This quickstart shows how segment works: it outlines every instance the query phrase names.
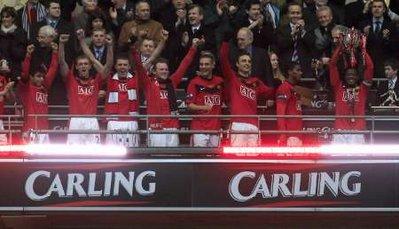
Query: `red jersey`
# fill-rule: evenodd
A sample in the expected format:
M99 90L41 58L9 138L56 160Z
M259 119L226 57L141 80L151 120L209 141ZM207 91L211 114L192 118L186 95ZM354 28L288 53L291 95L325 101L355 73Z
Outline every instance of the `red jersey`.
M4 76L0 75L0 91L3 91L8 82L7 78ZM0 99L0 115L3 115L4 113L4 96L1 96Z
M197 76L191 80L187 90L187 104L206 105L213 107L210 111L194 111L194 114L199 115L221 115L221 108L223 100L222 98L223 94L223 79L218 76L213 76L212 79L206 79L200 76ZM191 130L217 130L221 128L221 122L219 118L208 118L210 117L202 118L193 118L191 125Z
M18 86L18 90L24 107L25 119L23 131L26 131L32 129L49 129L48 118L46 117L34 117L28 115L41 114L48 114L48 92L56 75L58 67L58 53L53 51L51 61L49 69L44 78L43 84L40 86L35 85L29 81L29 70L30 66L31 56L27 56L24 61L22 69L21 80Z
M147 72L142 65L140 57L138 53L133 49L133 58L136 64L136 68L138 75L140 87L144 88L147 104L147 115L171 115L171 111L169 101L169 95L166 84L161 82L154 77L150 77ZM175 73L171 75L169 79L164 81L169 81L174 89L179 85L185 73L189 67L196 54L196 48L192 47L188 52L182 61ZM170 128L178 128L179 124L178 119L168 118L150 118L149 120L151 128L155 129Z
M294 86L287 81L284 81L278 88L276 92L276 111L277 115L302 115L302 111L300 102L300 95L294 90ZM303 130L303 122L301 118L277 118L277 124L278 130Z
M338 116L348 115L363 116L365 115L365 109L368 91L368 86L370 86L373 75L373 70L374 68L373 63L369 55L365 52L365 60L364 81L358 86L354 88L348 88L341 82L339 72L337 67L337 63L340 52L340 48L337 48L334 52L330 62L329 68L330 72L330 81L335 93L335 114ZM364 130L366 126L366 122L364 118L337 118L335 121L335 129L348 130Z
M274 90L266 85L256 77L243 78L238 76L232 69L229 62L229 47L227 42L223 42L221 48L220 58L222 70L223 75L227 81L227 85L226 87L230 102L230 110L232 115L257 115L257 101L260 96L268 97L272 97L274 94ZM258 118L249 118L239 117L237 118L232 118L231 121L234 122L239 122L248 123L253 125L258 126Z
M137 85L137 78L130 73L129 72L125 79L119 79L117 74L113 75L108 81L107 86L107 94L105 106L105 114L123 115L127 115L136 116L138 113ZM125 118L121 117L116 120L132 120L132 118Z
M96 74L95 77L84 81L78 79L74 74L72 69L67 76L66 88L67 88L69 104L69 114L74 115L97 115L97 110L98 96L100 88L102 81L100 74Z

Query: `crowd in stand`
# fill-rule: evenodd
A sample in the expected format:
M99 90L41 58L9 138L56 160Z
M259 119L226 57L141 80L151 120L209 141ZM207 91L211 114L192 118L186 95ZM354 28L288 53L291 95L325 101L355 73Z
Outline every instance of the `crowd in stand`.
M98 119L89 116L98 114L98 104L104 101L106 114L122 116L107 118L107 131L138 131L139 104L145 102L147 115L172 115L172 117L149 117L148 126L154 133L147 139L149 147L179 146L179 135L171 132L179 129L178 109L176 89L185 89L187 109L195 116L191 122L191 129L198 132L192 135L191 142L194 147L216 147L222 142L220 136L222 107L225 103L231 116L229 141L232 146L255 146L259 144L258 104L260 100L279 115L302 115L302 107L311 105L313 89L330 91L334 98L336 115L365 115L367 94L373 78L387 78L378 88L379 106L399 105L399 83L397 79L399 48L399 1L379 0L290 0L151 0L35 0L15 1L6 0L0 7L0 110L4 115L4 101L11 100L23 105L25 115L23 128L24 140L45 143L50 141L48 134L31 132L32 129L49 129L48 118L31 116L48 113L48 104L68 103L70 116L69 131L100 130ZM106 135L107 144L121 144L131 147L140 146L139 134L114 133ZM364 130L366 126L364 118L336 118L335 130ZM278 145L299 146L307 143L308 139L300 133L284 132L278 139ZM284 118L278 117L277 126L279 131L299 131L303 129L302 119L298 117ZM68 134L67 144L100 143L100 134ZM340 143L365 143L363 134L335 134L332 141ZM303 78L315 79L315 88L308 88L301 84Z

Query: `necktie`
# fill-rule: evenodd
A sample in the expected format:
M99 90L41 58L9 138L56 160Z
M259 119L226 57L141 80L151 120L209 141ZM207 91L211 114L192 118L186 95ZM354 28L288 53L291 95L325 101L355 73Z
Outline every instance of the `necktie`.
M388 89L393 89L394 88L394 84L393 80L389 80Z
M376 34L380 32L381 28L381 21L375 21L375 29L374 33L376 33Z
M95 52L96 54L96 59L99 60L100 60L102 56L102 52L98 49L97 48Z
M299 35L295 35L297 36L294 41L293 47L293 51L291 61L293 62L297 62L299 59L298 45L299 45L298 43Z

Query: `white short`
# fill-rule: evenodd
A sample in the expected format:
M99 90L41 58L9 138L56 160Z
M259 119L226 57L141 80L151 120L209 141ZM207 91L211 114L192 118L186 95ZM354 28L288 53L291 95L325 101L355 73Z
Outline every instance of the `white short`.
M337 144L365 144L365 138L363 134L333 134L333 136L332 143Z
M231 146L235 147L240 146L247 147L251 147L258 146L259 137L258 134L247 134L243 133L245 134L231 134L230 136L230 140ZM258 127L254 125L246 123L233 122L231 125L231 131L242 131L255 132L259 131Z
M220 139L219 135L211 134L193 134L192 139L192 145L195 147L218 147L219 145Z
M72 117L69 124L69 130L100 130L98 122L96 118L86 118ZM67 140L67 144L99 144L101 143L100 134L68 134Z
M138 147L139 145L139 134L130 134L125 133L121 134L107 134L106 137L106 144L122 145L128 147ZM137 131L138 129L138 125L137 121L109 121L107 125L107 130L111 130L130 131Z
M50 143L49 135L47 134L36 134L31 132L30 132L28 137L27 135L27 138L29 142L29 143L40 144L46 144Z
M166 133L168 134L150 134L149 145L149 146L154 147L177 147L179 144L179 135L177 134L172 134ZM177 128L164 128L164 130L177 130Z
M7 136L6 134L0 134L0 145L4 145L8 143ZM3 120L0 119L0 130L4 130Z

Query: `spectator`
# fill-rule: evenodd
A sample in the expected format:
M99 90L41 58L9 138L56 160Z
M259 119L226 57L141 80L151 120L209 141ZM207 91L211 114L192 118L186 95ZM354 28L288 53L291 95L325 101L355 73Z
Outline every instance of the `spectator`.
M368 88L372 83L373 71L374 67L371 58L367 53L365 49L364 40L359 45L361 48L360 52L364 54L364 62L362 59L358 59L356 64L352 62L344 64L347 68L343 69L345 82L341 82L340 71L338 67L338 60L350 50L345 50L341 43L335 50L331 59L329 68L331 85L335 95L335 116L341 116L346 115L363 116L365 115L366 103ZM364 130L366 127L366 122L364 118L337 118L335 121L335 130ZM364 134L333 134L333 143L360 144L365 144ZM357 52L359 50L353 50ZM363 79L361 83L359 81Z
M108 22L107 17L102 11L98 9L91 12L89 14L87 26L85 33L87 36L91 36L94 29L104 29L106 32L106 34L113 35L113 33L110 29L109 23Z
M54 42L57 35L53 27L47 25L42 27L41 27L38 32L36 39L36 42L34 42L35 47L33 52L31 54L31 65L34 66L40 66L42 65L47 67L45 68L49 68L50 66L52 55L53 49L52 47Z
M28 0L23 8L19 9L17 14L18 14L19 25L24 29L27 35L27 39L29 40L33 39L35 35L32 30L32 26L38 22L42 21L46 18L47 12L45 6L40 3L39 0Z
M113 62L112 38L108 35L107 40L108 47L107 50L107 56L108 58L105 67L98 61L95 58L84 41L84 32L82 29L77 32L80 43L85 55L76 57L75 62L74 69L70 69L65 61L64 47L70 36L63 34L60 35L59 53L60 72L65 82L68 93L69 107L69 114L74 115L97 115L97 101L102 81L106 79ZM78 117L72 117L69 123L69 130L98 130L99 128L98 122L96 118L86 117L82 118ZM100 143L100 134L68 134L67 144L95 144ZM96 76L92 74L92 63L97 72Z
M375 76L380 78L384 77L384 61L389 58L392 52L395 52L395 40L397 43L397 37L395 25L391 20L386 14L387 8L384 0L374 0L371 4L371 17L361 23L361 28L363 32L367 35L367 50L371 57L375 66Z
M313 30L309 32L309 36L312 41L314 49L314 56L312 57L319 59L323 57L330 57L331 53L332 44L331 31L335 25L333 22L333 15L331 10L328 6L318 7L316 13L318 21L318 26Z
M138 32L145 31L147 37L154 40L158 42L158 41L162 39L162 31L163 27L160 23L150 18L150 5L148 1L144 0L139 0L135 6L135 13L136 19L132 21L127 22L122 26L118 42L119 47L122 48L126 46L130 39L132 35L132 29L135 28Z
M281 16L281 11L280 7L276 4L275 4L270 0L260 0L262 12L265 17L266 22L268 22L272 24L274 30L278 28L280 24Z
M45 65L35 65L31 66L32 54L36 47L32 44L27 47L27 51L25 59L23 63L23 69L21 79L18 84L18 91L24 107L25 121L22 129L24 138L28 142L44 144L50 141L48 133L41 134L43 133L36 134L30 130L44 130L49 129L48 117L36 117L31 115L39 115L48 114L48 95L53 81L56 75L58 67L58 45L55 43L51 43L52 52L51 57L51 63L48 69Z
M252 30L253 36L253 40L252 45L256 47L262 48L268 51L270 47L274 41L274 36L273 27L271 23L266 21L264 16L261 12L261 4L259 0L252 0L248 2L246 11L247 15L243 18L239 19L236 25L236 30L237 30L243 27L247 27Z
M277 45L279 49L279 55L283 62L299 62L306 78L312 76L312 74L310 66L311 62L311 51L313 47L310 39L305 39L305 35L310 31L304 20L302 18L302 9L300 5L296 3L289 3L288 6L288 15L289 23L280 27L277 32Z
M301 67L298 63L292 62L287 62L285 68L284 67L286 74L288 77L279 87L276 92L276 115L302 115L302 104L303 99L300 93L296 90L296 86L300 81L302 76L302 72ZM303 122L301 118L296 118L291 117L287 118L277 118L277 129L280 131L301 131L303 128ZM277 143L281 146L302 146L303 142L303 136L300 134L291 134L281 133Z
M261 80L268 85L272 85L272 74L269 57L268 56L266 50L252 45L253 41L253 34L251 30L245 27L239 30L236 35L237 41L237 46L232 45L231 49L230 58L230 63L234 66L233 64L237 58L238 53L242 52L246 52L250 55L252 63L251 66L251 75L257 77Z
M399 83L397 77L398 77L399 63L396 59L389 59L384 62L385 74L386 79L387 77L387 81L381 82L378 88L378 101L379 101L377 105L382 106L398 106L399 104Z
M148 76L147 72L141 62L140 57L135 48L133 50L133 58L135 62L140 84L139 85L144 91L147 103L147 114L152 115L178 115L178 108L176 100L175 90L194 58L200 41L196 39L193 43L191 48L176 71L169 78L169 69L167 60L160 58L154 61L154 66L153 77ZM148 145L154 147L175 147L179 145L179 138L178 134L172 134L167 133L163 134L150 134L149 143ZM179 123L177 119L173 118L149 118L149 126L151 130L155 130L176 131L179 127Z
M251 76L252 59L250 54L243 51L238 54L236 62L237 72L234 72L231 67L228 56L229 56L229 46L227 42L223 42L221 46L220 57L222 72L225 79L229 103L230 111L231 115L257 115L257 109L258 99L263 96L266 97L273 97L274 90L268 87L261 81L257 78ZM259 131L259 120L256 118L235 117L231 119L231 131L238 131L253 132L246 134L230 134L230 140L231 146L257 146L259 142L259 138L258 134L254 133ZM225 34L225 40L229 39Z
M131 1L123 0L113 0L114 6L109 8L109 14L111 21L112 31L118 38L120 31L121 28L125 22L133 20L134 12L134 5Z
M46 16L43 20L33 24L33 29L32 27L33 35L30 40L33 44L35 42L38 35L39 29L46 25L50 26L54 29L56 34L53 39L58 39L58 34L67 34L74 35L73 26L68 22L64 20L66 19L61 18L61 11L60 4L59 0L49 0L48 3L47 12ZM66 46L67 48L66 57L67 55L68 64L73 58L75 49L75 45L73 42L74 39L70 39ZM48 66L50 60L51 59L47 58L48 59L47 64ZM37 49L34 50L37 51ZM47 55L50 56L52 55Z
M101 64L105 64L107 60L108 47L112 49L114 47L107 46L106 37L106 31L103 29L94 29L92 32L91 37L92 43L91 41L90 49L91 51L94 55L95 59L99 61Z
M10 69L9 75L14 82L20 76L21 68L21 63L24 58L25 53L26 37L25 31L21 28L15 24L16 20L16 13L14 9L10 7L4 7L0 13L1 24L0 31L0 60L5 61Z
M269 56L272 69L273 77L273 87L276 88L283 82L285 81L285 77L282 72L280 66L279 58L275 52L269 52Z
M221 129L221 120L217 117L212 118L208 117L201 117L201 115L220 115L223 101L223 80L221 77L213 75L213 71L215 67L215 58L211 52L203 52L200 54L199 65L199 70L194 78L190 82L187 89L187 99L188 109L198 116L198 118L194 118L191 122L191 130L210 131L216 131ZM210 133L198 133L192 135L192 145L195 147L218 147L220 140L220 134Z
M73 19L75 31L79 29L86 29L90 13L96 11L94 10L99 10L97 0L82 0L83 6L83 12L82 12L79 14Z

